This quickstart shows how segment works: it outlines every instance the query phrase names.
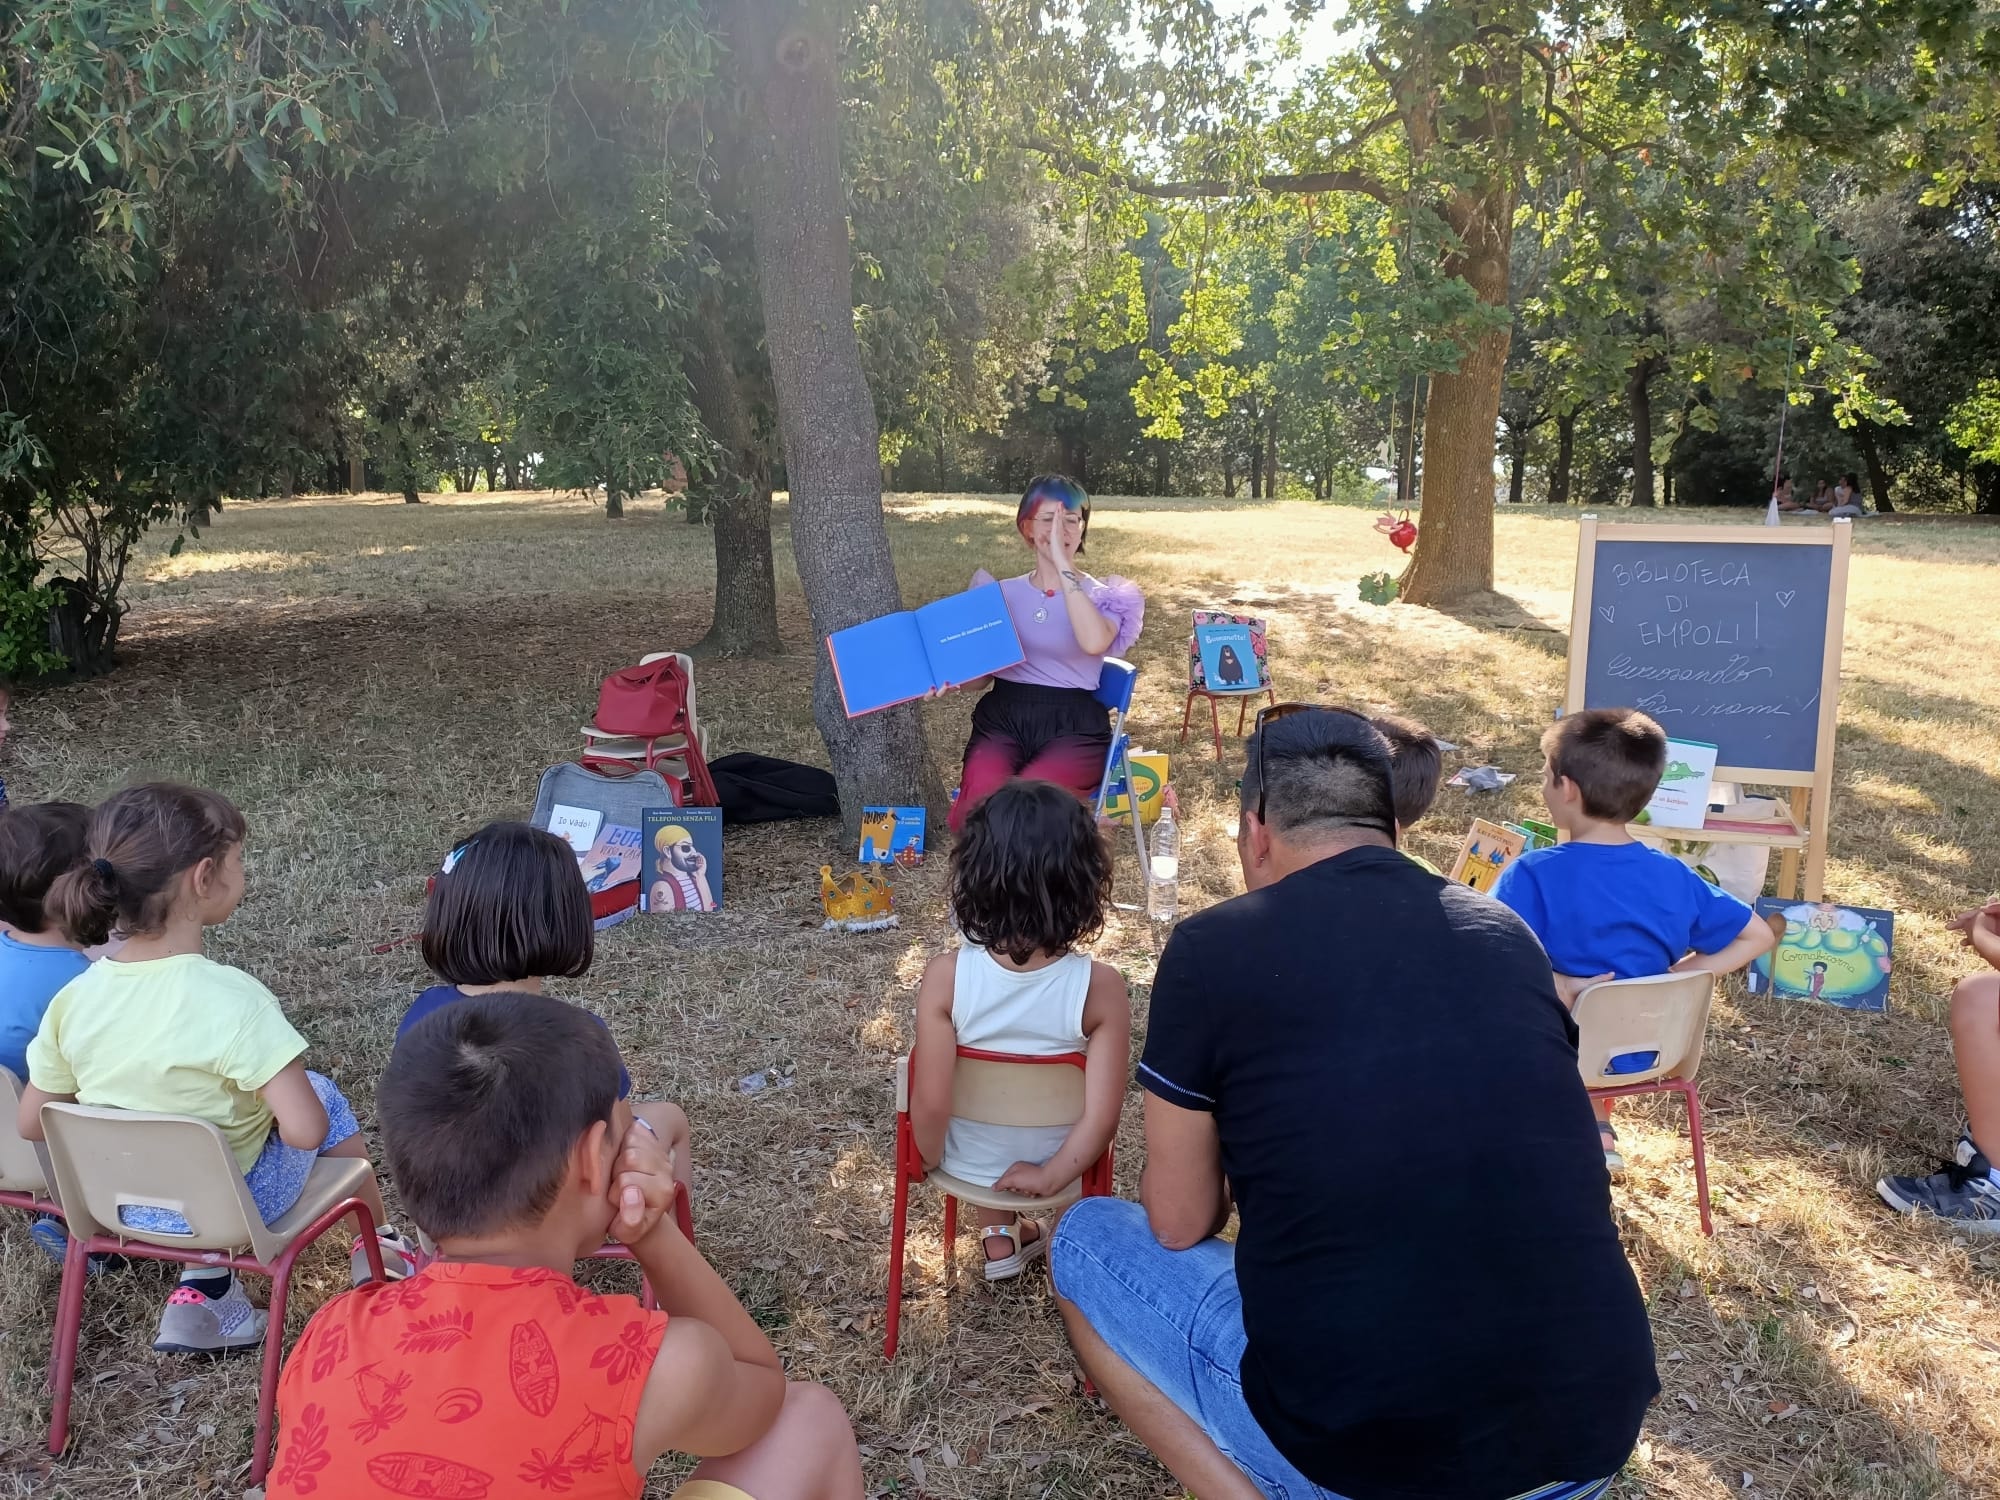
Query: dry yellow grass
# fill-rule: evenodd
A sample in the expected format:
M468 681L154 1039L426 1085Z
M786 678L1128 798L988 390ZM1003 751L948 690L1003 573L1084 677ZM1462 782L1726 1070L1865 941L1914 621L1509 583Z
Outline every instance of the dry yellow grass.
M1994 530L1960 523L1900 519L1861 527L1850 606L1830 890L1899 913L1892 1011L1874 1018L1734 996L1718 1007L1706 1074L1719 1234L1699 1236L1680 1120L1669 1106L1629 1108L1632 1174L1615 1196L1653 1310L1665 1391L1619 1493L1665 1497L1973 1497L2000 1494L2000 1317L1993 1306L2000 1247L1889 1216L1871 1192L1879 1170L1923 1170L1959 1127L1942 1001L1964 964L1941 919L2000 885L2000 698ZM197 547L141 567L123 671L20 703L6 770L17 795L95 797L136 776L180 776L228 791L251 819L250 898L211 949L271 983L366 1119L397 1015L424 976L413 948L370 949L415 927L424 875L468 826L527 810L540 767L570 754L599 677L644 649L691 641L706 625L707 535L648 504L614 527L575 497L473 497L414 507L354 498L232 507ZM566 989L611 1020L641 1091L684 1101L697 1129L699 1240L802 1373L828 1379L853 1411L875 1492L903 1496L1171 1496L1179 1492L1119 1425L1078 1397L1043 1277L990 1292L975 1276L944 1297L935 1204L919 1198L902 1355L880 1360L892 1057L908 1039L910 987L924 956L947 942L941 863L898 877L899 931L844 939L817 931L816 868L845 854L827 826L784 825L730 835L726 913L629 925L606 936L593 974ZM1187 609L1233 602L1269 617L1280 695L1400 706L1483 760L1533 772L1536 739L1557 702L1574 544L1574 513L1503 512L1498 545L1504 602L1460 617L1359 605L1354 580L1394 560L1362 511L1297 504L1106 500L1095 519L1090 562L1142 581L1154 612L1140 647L1139 737L1169 747L1177 725ZM147 1267L91 1286L72 1457L40 1459L54 1272L10 1215L0 1236L0 1495L195 1497L240 1491L254 1403L254 1367L157 1358L146 1349L167 1275ZM780 535L785 658L703 665L700 701L720 746L816 759L806 693L814 652ZM890 503L905 596L935 595L1012 556L1011 501L910 495ZM1190 828L1184 902L1211 902L1238 889L1228 832L1235 767L1194 742L1174 766ZM1411 1204L1478 1257L1480 1226L1437 1212L1451 1164L1412 1162ZM1152 955L1142 919L1120 914L1097 949L1127 972L1142 1010ZM1447 860L1474 804L1448 790L1415 844ZM308 1264L293 1326L345 1281L344 1260L329 1252ZM970 704L953 700L930 710L941 765L961 746ZM795 1069L795 1086L745 1098L736 1079L770 1065ZM1497 800L1512 815L1532 807L1532 774ZM1139 1156L1130 1118L1120 1179L1129 1191Z

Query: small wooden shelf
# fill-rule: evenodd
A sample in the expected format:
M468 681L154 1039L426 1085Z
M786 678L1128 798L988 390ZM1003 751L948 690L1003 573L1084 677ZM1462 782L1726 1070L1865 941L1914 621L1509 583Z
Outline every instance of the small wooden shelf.
M1712 816L1702 829L1676 829L1637 823L1628 825L1628 831L1638 837L1701 843L1762 846L1791 850L1808 848L1812 836L1780 805L1780 817L1768 820L1749 821Z

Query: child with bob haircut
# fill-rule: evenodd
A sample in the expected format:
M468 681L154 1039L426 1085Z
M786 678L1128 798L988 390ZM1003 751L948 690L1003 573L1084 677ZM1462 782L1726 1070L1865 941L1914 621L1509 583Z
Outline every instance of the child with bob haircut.
M402 1284L366 1286L334 1298L311 1320L281 1374L278 1454L265 1491L274 1500L291 1497L518 1496L558 1492L574 1500L632 1500L656 1459L672 1450L704 1458L678 1500L862 1500L863 1478L855 1439L838 1399L822 1386L789 1382L769 1340L672 1220L676 1183L662 1147L618 1097L619 1056L607 1030L582 1011L545 996L502 992L445 1005L412 1028L396 1048L377 1093L386 1158L403 1203L438 1247L440 1256ZM572 1265L609 1235L630 1247L661 1301L656 1313L626 1295L600 1296L574 1283Z
M90 809L76 803L56 802L0 808L0 1064L24 1081L28 1073L27 1050L57 992L88 969L89 961L49 917L45 899L57 879L83 863Z
M1433 733L1416 721L1394 714L1380 714L1368 720L1389 745L1392 795L1399 848L1412 827L1428 813L1438 794L1442 767L1443 746ZM1443 875L1431 862L1403 847L1403 854L1432 874Z
M1503 870L1491 893L1525 920L1548 952L1560 995L1572 1007L1582 990L1599 981L1698 971L1719 975L1733 972L1776 945L1776 934L1744 902L1708 883L1678 859L1631 836L1626 827L1648 805L1666 767L1667 737L1656 721L1634 709L1596 709L1568 714L1543 734L1543 801L1566 842L1519 856ZM1605 1103L1595 1103L1608 1171L1621 1174L1625 1167Z
M542 994L549 977L578 978L589 972L594 956L594 925L589 894L572 847L558 836L523 823L502 821L488 824L452 850L428 892L421 948L426 964L442 982L418 994L398 1025L397 1042L416 1024L441 1007L473 996L497 993ZM692 1189L691 1127L680 1106L662 1101L633 1103L633 1113L659 1135L674 1163L678 1179ZM629 1098L632 1080L620 1061L620 1099Z
M951 903L964 945L929 961L917 992L910 1103L912 1129L925 1169L937 1166L966 1181L1031 1196L1050 1196L1064 1189L1101 1155L1115 1135L1128 1082L1131 1017L1127 988L1118 971L1076 950L1101 929L1113 882L1109 853L1089 809L1071 792L1050 782L1009 781L970 812L953 853ZM1085 1112L1072 1127L1009 1128L950 1117L952 1077L958 1046L1037 1056L1085 1054ZM1044 1226L1008 1212L982 1209L979 1214L989 1282L1016 1276L1048 1250Z
M305 1040L286 1018L276 997L252 976L203 956L203 929L225 922L243 900L245 821L235 806L219 794L173 784L150 784L117 792L91 815L83 864L53 882L47 909L72 943L85 948L105 943L115 925L128 936L118 954L95 963L55 995L28 1050L29 1077L16 1122L24 1138L42 1140L41 1107L51 1101L197 1117L214 1123L225 1137L267 1224L296 1204L317 1155L368 1159L367 1147L349 1104L330 1080L304 1068ZM164 1352L222 1354L254 1349L265 1336L266 1313L252 1307L228 1269L188 1268L163 1312L153 1347ZM377 1224L390 1275L407 1275L415 1250L393 1232L372 1178L363 1195ZM130 1204L120 1210L124 1225L158 1231L185 1230L185 1221L169 1208ZM370 1275L358 1241L350 1260L357 1283Z

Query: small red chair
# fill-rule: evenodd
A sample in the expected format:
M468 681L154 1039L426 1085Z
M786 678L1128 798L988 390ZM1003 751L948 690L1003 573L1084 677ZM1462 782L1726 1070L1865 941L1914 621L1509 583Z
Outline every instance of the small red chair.
M1239 705L1238 739L1244 735L1248 704L1263 695L1275 707L1277 700L1269 675L1266 624L1262 619L1213 611L1194 611L1195 631L1190 634L1188 645L1189 677L1179 743L1186 745L1193 705L1197 698L1206 699L1210 711L1212 744L1218 761L1222 754L1222 739L1219 724L1218 701L1234 699ZM1199 631L1206 626L1246 627L1255 657L1251 686L1227 686L1210 681L1202 655Z
M0 1067L0 1206L15 1208L36 1215L64 1216L54 1197L46 1148L40 1143L28 1141L19 1135L16 1124L20 1095L20 1080L8 1069Z
M82 1325L89 1254L97 1252L266 1275L272 1282L249 1485L260 1485L268 1468L291 1273L298 1256L345 1217L353 1217L373 1278L385 1277L372 1213L359 1195L373 1172L368 1160L323 1156L315 1162L298 1203L274 1224L265 1225L228 1143L213 1123L188 1117L50 1102L41 1114L58 1199L66 1210L69 1238L58 1301L50 1380L54 1392L48 1452L59 1456L68 1445L71 1398ZM135 1204L172 1208L190 1226L185 1233L135 1229L121 1224L120 1207Z
M1699 1217L1703 1234L1713 1236L1701 1109L1696 1081L1713 997L1714 976L1696 971L1598 983L1580 992L1572 1012L1579 1031L1579 1066L1588 1093L1594 1101L1663 1092L1680 1093L1687 1107Z
M1048 1198L1032 1198L970 1183L935 1168L926 1174L915 1141L909 1111L912 1058L899 1057L896 1067L896 1153L884 1355L892 1361L898 1348L910 1185L928 1180L943 1192L947 1285L953 1278L958 1200L980 1207L1025 1213L1065 1207L1083 1197L1113 1195L1113 1160L1110 1146L1071 1186ZM957 1047L951 1110L955 1118L1013 1127L1073 1125L1083 1114L1085 1057L1080 1052L1038 1057Z

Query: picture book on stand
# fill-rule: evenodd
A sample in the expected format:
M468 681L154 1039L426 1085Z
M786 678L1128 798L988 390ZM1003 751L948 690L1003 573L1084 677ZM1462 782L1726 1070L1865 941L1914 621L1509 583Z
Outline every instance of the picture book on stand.
M1844 1009L1877 1012L1886 1010L1892 963L1894 916L1889 911L1829 902L1807 903L1779 897L1760 897L1755 904L1756 913L1781 930L1777 948L1754 961L1745 977L1750 993L1819 1001Z
M1719 749L1712 743L1668 739L1667 763L1657 789L1638 820L1655 827L1698 831L1705 825Z
M1193 630L1189 647L1190 686L1196 690L1214 693L1255 692L1263 690L1268 683L1266 623L1261 619L1218 611L1198 610L1193 612Z
M678 911L719 911L723 902L723 858L721 809L713 807L666 807L647 809L644 814L640 910L650 914Z
M921 864L925 856L926 809L919 806L866 806L863 810L858 858L861 864L894 864L905 866Z
M847 716L853 718L926 696L931 691L969 683L1026 659L998 583L990 583L911 610L888 615L830 634L827 647Z

